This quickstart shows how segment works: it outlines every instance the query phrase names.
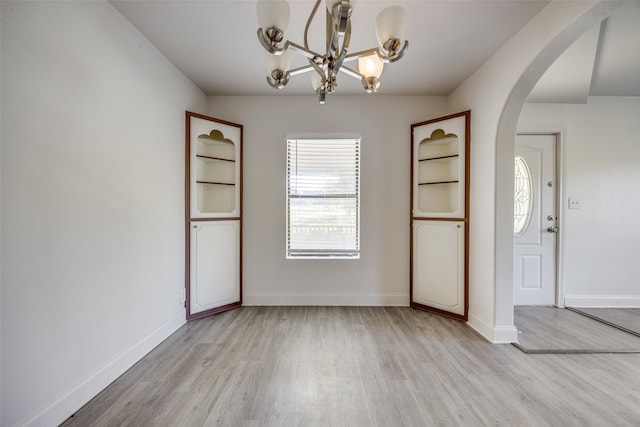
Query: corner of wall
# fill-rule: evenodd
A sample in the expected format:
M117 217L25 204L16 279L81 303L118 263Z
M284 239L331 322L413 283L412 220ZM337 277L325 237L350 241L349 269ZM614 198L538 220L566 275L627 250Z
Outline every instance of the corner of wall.
M186 323L186 317L184 308L157 329L153 331L119 356L100 369L84 381L55 401L45 405L34 413L21 421L16 425L58 425L63 422L72 414L87 403L119 377Z
M491 343L496 344L505 344L518 342L518 332L516 326L495 326L490 324L471 313L470 312L467 324Z

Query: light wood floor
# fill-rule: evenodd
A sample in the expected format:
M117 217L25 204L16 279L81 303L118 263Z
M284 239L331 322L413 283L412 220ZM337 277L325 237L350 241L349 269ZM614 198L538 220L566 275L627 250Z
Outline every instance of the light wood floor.
M511 345L495 345L488 343L465 324L407 308L327 307L245 307L211 317L188 323L66 422L64 426L205 426L510 426L640 426L640 354L527 355Z

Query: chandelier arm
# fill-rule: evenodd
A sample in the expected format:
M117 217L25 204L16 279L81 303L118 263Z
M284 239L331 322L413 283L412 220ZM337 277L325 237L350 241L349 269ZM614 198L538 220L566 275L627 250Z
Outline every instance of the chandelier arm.
M339 22L334 24L333 15L328 13L326 15L326 34L327 44L326 48L327 52L327 57L337 58L342 52L347 50L350 44L351 32L350 9L346 10L342 8L342 5L337 5L334 7L339 8Z
M287 43L281 48L276 47L278 45L274 46L265 34L262 28L258 28L257 33L258 38L261 44L266 51L272 54L277 55L281 55L285 51L287 47Z
M277 56L282 55L287 49L291 49L294 52L310 59L315 59L323 57L318 53L288 40L285 42L281 48L272 45L268 39L263 32L262 28L257 29L257 35L259 40L266 51L272 54Z
M408 39L401 48L397 50L391 55L386 55L382 52L378 52L378 55L384 63L392 63L397 61L403 57L406 52L408 48L409 44Z
M271 76L267 76L266 79L269 85L274 88L279 90L280 89L284 88L288 83L290 79L290 73L286 73L281 75L276 79L272 78Z
M360 59L362 57L370 56L371 55L376 54L380 57L380 53L378 48L373 48L369 49L356 52L346 55L344 62L349 62Z
M342 66L344 60L346 56L347 52L346 48L342 50L342 51L338 58L336 60L333 69L334 73L337 74L340 70Z
M340 0L334 4L332 10L328 11L327 15L331 15L336 22L335 31L342 35L347 31L350 24L350 18L353 10L351 4L347 2Z
M314 69L312 65L305 65L307 66L302 66L291 70L287 73L291 76L294 76L312 71L314 71Z
M349 67L343 65L340 69L339 71L343 73L359 80L366 77L367 76L365 76L359 72Z
M343 3L339 3L334 8L335 13L326 15L327 47L327 54L326 56L329 60L329 67L327 76L331 86L329 91L332 92L335 86L335 77L338 73L347 54L347 50L350 44L351 32L351 23L350 18L352 9L348 4L346 9ZM336 14L340 22L335 23L334 19Z
M351 34L351 25L350 16L347 22L347 27L345 32L344 37L342 48L345 52L348 50L350 44Z
M339 70L346 74L361 81L363 87L367 93L372 93L377 92L380 87L380 81L378 77L372 76L366 76L363 74L346 66L344 66Z
M310 66L324 79L326 78L325 72L318 64L311 60L309 60Z
M322 58L322 55L314 51L309 49L288 40L285 44L285 49L289 48L294 52L303 56L311 60L315 60L318 58Z
M309 50L308 43L308 31L310 27L312 21L322 0L317 0L314 6L305 26L304 35L304 47Z
M325 32L326 44L325 48L326 52L326 57L329 58L335 56L338 48L339 38L339 34L334 31L334 27L332 14L327 11L325 13Z

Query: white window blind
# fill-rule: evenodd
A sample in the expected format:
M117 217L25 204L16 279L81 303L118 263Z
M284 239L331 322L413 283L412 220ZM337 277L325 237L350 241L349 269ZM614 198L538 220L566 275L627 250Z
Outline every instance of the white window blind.
M360 139L288 139L287 162L287 258L359 258L359 203Z

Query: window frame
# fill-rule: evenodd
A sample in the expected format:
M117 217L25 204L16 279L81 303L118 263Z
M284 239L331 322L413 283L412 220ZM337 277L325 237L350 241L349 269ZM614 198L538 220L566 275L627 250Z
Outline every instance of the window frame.
M361 195L361 137L352 135L342 136L287 136L286 171L286 190L285 201L286 205L285 250L286 259L360 259L361 224L360 217ZM355 234L352 246L340 249L333 246L341 246L337 239L330 240L330 248L321 248L309 246L305 248L292 248L292 235L291 230L296 226L291 224L292 216L292 200L301 200L299 199L312 200L316 199L320 202L315 206L329 207L328 200L355 200L355 212L350 219L354 222ZM299 187L291 181L303 175L292 172L291 167L293 163L291 156L293 149L297 156L300 152L300 145L309 142L313 148L306 147L310 152L323 143L352 144L345 149L354 149L352 160L354 160L353 171L354 182L348 185L353 187L353 192L343 191L338 194L326 193L297 194L292 190ZM337 232L327 234L331 236L338 237L341 233ZM321 167L321 162L326 161L326 156L316 166ZM340 208L340 203L336 202L333 206ZM341 178L345 175L333 175ZM291 145L296 144L295 150ZM302 207L299 203L297 207Z

